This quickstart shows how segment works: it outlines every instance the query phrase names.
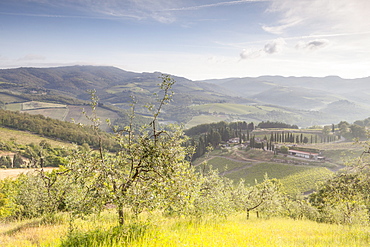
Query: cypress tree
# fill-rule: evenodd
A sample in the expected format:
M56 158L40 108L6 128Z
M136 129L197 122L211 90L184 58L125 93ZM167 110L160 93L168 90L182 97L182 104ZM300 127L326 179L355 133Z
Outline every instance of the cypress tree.
M21 168L21 167L23 164L24 163L22 157L21 159L20 153L19 155L18 153L14 155L12 167L15 168Z

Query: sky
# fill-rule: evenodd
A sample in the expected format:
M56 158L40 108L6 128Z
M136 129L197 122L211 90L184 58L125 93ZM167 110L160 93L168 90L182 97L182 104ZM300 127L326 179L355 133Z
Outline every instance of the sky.
M321 77L335 75L344 78L360 78L370 76L370 0L173 0L0 0L0 68L35 67L49 67L79 65L100 65L117 67L127 71L142 72L152 72L157 71L196 80L235 77L255 77L265 75L300 76L316 76Z

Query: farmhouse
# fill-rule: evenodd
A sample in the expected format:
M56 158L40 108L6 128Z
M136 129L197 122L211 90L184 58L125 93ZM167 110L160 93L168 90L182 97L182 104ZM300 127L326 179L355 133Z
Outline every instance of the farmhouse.
M239 143L240 142L240 138L238 137L230 139L229 138L228 143Z
M288 151L288 154L293 156L300 157L308 159L320 160L324 159L324 158L320 156L318 155L320 154L311 152L307 152L295 150L293 150L292 149Z

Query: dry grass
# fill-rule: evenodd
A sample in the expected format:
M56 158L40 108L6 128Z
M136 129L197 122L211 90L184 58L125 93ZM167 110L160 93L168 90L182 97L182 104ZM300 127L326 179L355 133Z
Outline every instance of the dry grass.
M34 134L24 131L14 130L0 127L0 142L3 141L15 140L16 143L19 144L25 145L33 143L36 144L40 143L41 141L45 141L49 143L52 147L57 147L61 148L65 147L68 148L72 148L73 146L72 144L65 142L57 141Z

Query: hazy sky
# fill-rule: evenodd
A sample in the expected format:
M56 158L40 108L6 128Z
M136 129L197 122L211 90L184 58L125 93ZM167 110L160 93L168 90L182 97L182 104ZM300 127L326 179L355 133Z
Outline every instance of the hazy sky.
M364 0L179 0L0 0L0 68L29 67L49 67L69 65L109 65L136 72L149 72L158 71L186 77L190 79L202 79L270 75L299 76L317 76L338 75L345 78L354 78L370 76L370 0Z

